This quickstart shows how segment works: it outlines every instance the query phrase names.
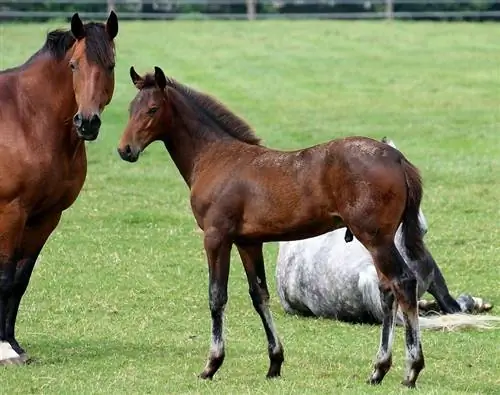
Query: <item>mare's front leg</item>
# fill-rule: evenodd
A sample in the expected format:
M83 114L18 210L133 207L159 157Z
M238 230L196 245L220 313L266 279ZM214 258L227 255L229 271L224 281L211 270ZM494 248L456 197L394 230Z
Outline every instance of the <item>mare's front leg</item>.
M13 292L16 273L16 266L19 252L19 246L26 216L19 206L19 205L11 202L0 207L0 307L0 365L11 364L21 364L23 361L19 354L11 345L8 340L8 329L7 325L8 315L8 303Z
M230 261L230 254L232 242L223 231L214 227L209 227L204 233L204 247L207 255L209 275L209 305L211 313L212 323L211 347L206 365L199 377L203 379L211 379L223 363L225 355L225 350L223 334L223 323L224 311L227 301L227 289Z
M17 268L11 294L7 300L6 313L5 337L12 347L20 355L22 362L28 362L29 358L24 350L19 344L15 337L15 326L18 312L21 300L28 286L33 269L40 252L48 238L59 222L61 215L60 211L32 220L28 221L25 227L20 248L21 256L17 263Z
M267 285L263 255L262 250L262 243L255 245L237 245L238 250L244 266L248 281L249 287L249 292L254 308L261 318L268 342L268 353L270 361L270 365L267 375L268 378L278 377L281 373L281 367L284 360L284 355L283 348L274 325L271 312L269 308L269 293Z
M390 369L392 364L392 351L395 332L395 322L397 311L397 304L395 296L390 287L380 285L380 294L383 313L383 320L379 348L374 366L374 370L369 379L368 378L368 383L373 384L380 384L387 373Z

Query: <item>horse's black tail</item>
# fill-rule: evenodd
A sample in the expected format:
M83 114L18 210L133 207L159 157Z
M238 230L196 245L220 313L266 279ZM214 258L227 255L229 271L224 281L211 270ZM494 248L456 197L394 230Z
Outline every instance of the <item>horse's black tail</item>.
M425 248L423 240L423 233L420 226L419 219L419 210L423 193L422 182L419 170L406 159L402 157L401 161L406 180L407 188L407 194L406 205L403 213L402 222L402 230L404 243L409 259L414 260L420 260L425 254Z

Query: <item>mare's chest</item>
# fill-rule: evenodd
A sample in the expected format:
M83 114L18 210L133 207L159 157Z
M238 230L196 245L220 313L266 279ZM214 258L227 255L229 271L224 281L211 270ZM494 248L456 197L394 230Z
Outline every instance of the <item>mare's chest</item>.
M86 155L84 143L82 141L75 149L64 152L53 153L45 155L41 155L39 159L34 159L28 167L30 174L25 177L26 202L27 207L33 216L44 212L51 211L63 211L73 204L82 189L86 177L87 165Z

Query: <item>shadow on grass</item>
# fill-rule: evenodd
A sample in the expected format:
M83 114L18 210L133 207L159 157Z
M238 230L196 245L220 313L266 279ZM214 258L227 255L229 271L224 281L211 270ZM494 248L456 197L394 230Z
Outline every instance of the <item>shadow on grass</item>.
M43 338L31 344L27 343L24 345L31 359L30 367L42 365L46 366L63 365L79 365L86 362L93 363L97 360L108 360L113 363L141 361L145 358L169 365L173 359L197 358L198 347L189 339L182 343L170 344L143 341L133 342L123 342L117 339L54 339ZM199 357L201 361L205 355L205 351L200 348Z

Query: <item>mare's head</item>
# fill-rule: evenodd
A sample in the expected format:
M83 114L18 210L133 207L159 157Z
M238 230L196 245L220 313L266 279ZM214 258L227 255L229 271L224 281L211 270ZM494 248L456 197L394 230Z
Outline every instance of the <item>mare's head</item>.
M101 123L100 116L106 105L110 103L114 92L115 78L114 74L115 60L114 39L118 32L118 20L116 15L112 10L106 23L91 23L83 24L76 12L71 19L71 32L74 42L71 52L67 52L70 56L68 67L72 69L74 93L78 109L73 118L73 122L79 136L85 140L95 140L98 135Z
M428 225L425 217L421 208L419 208L419 222L422 233L424 236L427 232L428 230ZM387 144L396 149L398 149L397 148L393 141L387 138L388 137L383 137L381 141L382 142Z
M165 127L165 121L171 118L172 107L168 105L168 98L166 88L167 84L167 80L163 71L159 67L155 67L155 74L147 74L141 77L136 72L132 66L130 70L130 78L138 91L129 108L129 121L119 143L118 152L123 160L134 162L138 160L140 154L148 145L157 140L161 140Z

